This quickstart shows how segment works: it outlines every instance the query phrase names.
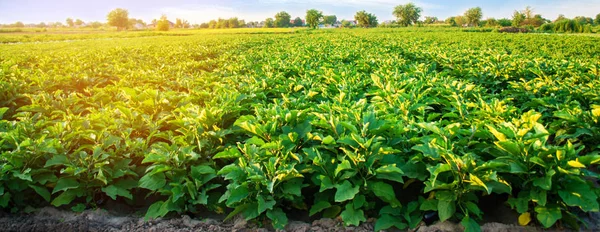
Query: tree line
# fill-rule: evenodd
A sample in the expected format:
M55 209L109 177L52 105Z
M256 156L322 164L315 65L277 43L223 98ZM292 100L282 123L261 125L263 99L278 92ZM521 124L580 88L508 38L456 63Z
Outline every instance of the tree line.
M304 20L298 16L292 20L292 16L284 11L278 12L274 17L270 17L261 22L253 21L246 22L245 20L234 17L227 19L219 18L200 24L191 25L187 20L177 18L174 23L168 20L166 15L162 15L160 19L153 19L150 25L139 19L129 18L129 12L125 9L118 8L108 13L106 25L119 28L117 30L134 29L143 29L149 27L164 31L173 28L205 28L210 29L241 28L245 27L252 28L274 28L303 27L316 28L321 26L342 27L399 27L417 26L439 24L457 27L521 27L533 29L537 27L540 31L549 32L592 32L591 25L600 25L600 13L595 18L580 16L570 19L561 14L556 20L549 20L534 12L533 8L527 7L522 10L515 10L511 18L496 19L492 18L483 19L483 13L481 7L474 7L467 10L461 15L453 16L441 21L435 16L422 16L422 8L411 2L394 7L392 14L396 19L380 24L376 16L363 10L355 13L354 20L345 20L339 21L336 15L326 15L321 11L314 9L307 10ZM99 28L106 24L97 22L86 23L79 19L67 18L65 24L58 22L46 24L42 23L32 26L41 27L86 27ZM2 26L15 27L25 27L21 21L16 23Z

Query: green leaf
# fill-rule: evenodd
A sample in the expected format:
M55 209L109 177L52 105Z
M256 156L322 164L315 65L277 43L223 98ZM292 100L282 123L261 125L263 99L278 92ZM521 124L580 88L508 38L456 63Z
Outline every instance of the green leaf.
M288 223L288 219L285 213L279 208L275 208L275 209L267 211L267 216L270 220L271 219L273 227L276 229L278 229L283 230L287 224Z
M530 191L531 200L535 202L541 206L545 206L547 202L547 191L538 189L534 189ZM560 191L559 192L560 194Z
M378 197L385 202L389 203L393 207L397 207L401 205L397 198L396 197L395 192L392 186L386 183L382 182L377 182L371 185L371 187L374 194Z
M350 181L346 180L340 185L336 185L337 190L335 194L335 202L343 202L347 200L353 199L355 195L359 192L359 186L355 186L353 187Z
M113 185L109 185L100 189L108 195L106 196L108 196L114 200L116 200L117 195L118 196L122 196L129 199L132 199L132 195L129 191L129 190Z
M262 195L260 195L257 197L258 201L258 213L260 214L266 211L266 210L273 209L276 203L276 201L272 199L265 201L265 200Z
M216 154L213 158L214 159L232 159L241 157L241 154L237 148L233 147L225 150Z
M41 196L42 196L42 198L48 202L50 202L51 198L51 194L46 187L34 185L29 185L33 190Z
M360 195L355 196L353 200L352 201L353 206L355 209L359 209L364 206L367 205L366 198L364 195Z
M438 207L438 200L436 199L428 199L430 200L426 200L420 205L419 209L423 211L437 211Z
M299 178L295 178L295 179L288 181L284 182L283 185L283 193L297 196L301 196L302 195L301 192L303 179Z
M340 206L335 205L331 207L326 209L323 213L323 217L326 218L334 218L338 216L342 209Z
M337 177L341 171L346 170L352 169L352 167L349 161L347 160L343 160L341 164L338 164L335 170L334 176L335 175Z
M4 114L10 109L7 107L1 107L0 110L0 120L3 119Z
M192 166L191 169L191 175L193 179L199 180L203 178L203 175L210 174L216 174L216 171L211 167L207 165L198 165L196 166Z
M258 209L258 203L254 202L247 204L249 206L242 212L242 216L243 214L245 220L248 221L252 220L259 216L260 216L260 214L257 209Z
M345 209L340 215L346 226L356 226L360 225L361 222L365 222L366 220L363 210L356 210L352 205L352 203L347 203Z
M483 187L489 195L491 192L489 188L487 186L481 179L476 176L472 174L469 174L470 179L471 183L471 185Z
M71 210L75 212L82 212L86 209L86 205L81 203L79 204L78 204L75 206L71 207Z
M455 201L438 200L438 207L437 207L440 220L441 221L443 222L450 218L455 214L456 210Z
M507 140L506 141L502 141L496 142L496 145L499 147L503 150L515 156L520 156L521 154L521 150L518 144L514 142Z
M79 192L72 190L66 190L53 200L51 203L53 206L58 207L62 205L69 204L77 197L77 193Z
M145 215L145 220L158 218L163 217L169 212L168 206L166 205L170 203L162 201L158 201L154 203L148 208L148 209Z
M311 217L317 213L318 213L332 206L331 205L328 201L320 201L316 203L311 207L309 214Z
M140 188L144 188L149 190L154 191L161 189L166 185L166 178L164 174L165 173L158 173L156 174L148 173L139 180L139 186Z
M326 190L331 189L336 187L332 182L330 178L324 175L319 175L318 177L320 181L320 188L319 192L322 192Z
M10 201L11 197L12 196L10 192L6 192L0 196L0 207L5 208L7 207Z
M558 191L559 196L563 199L564 203L569 206L580 207L583 211L588 212L595 212L600 211L596 193L592 190L588 184L582 181L583 182L568 182L564 187L565 189Z
M546 228L548 228L555 224L558 220L562 218L562 214L560 208L556 206L552 207L544 206L537 206L535 207L535 211L537 214L537 218L540 223Z
M80 185L75 179L69 178L62 178L57 181L57 182L52 193L52 194L56 193L60 191L64 191L66 190L78 188Z
M68 159L66 156L62 155L55 155L47 161L44 167L48 167L58 165L65 165L69 164Z
M229 199L228 197L226 203L227 206L231 206L235 203L241 202L241 201L247 197L248 197L249 193L248 187L241 185L234 189L230 190L231 195L230 193Z
M489 131L500 141L504 141L506 140L506 136L502 133L497 130L493 127L488 125L486 125Z
M384 179L394 181L401 183L404 183L403 176L404 176L404 172L394 164L390 165L386 165L379 168L375 170L377 179Z
M335 144L335 140L332 136L328 136L324 138L323 139L322 143L325 145L328 145Z
M400 230L405 230L408 226L406 223L402 222L401 217L399 217L387 214L384 214L376 221L374 231L378 231L385 230L390 228L395 227Z
M478 223L473 219L468 216L470 215L466 215L461 221L461 225L465 228L464 232L480 232L481 230L481 229Z
M535 178L533 180L533 185L541 188L545 190L551 190L552 186L552 178L556 172L553 170L551 170L547 172L545 177Z

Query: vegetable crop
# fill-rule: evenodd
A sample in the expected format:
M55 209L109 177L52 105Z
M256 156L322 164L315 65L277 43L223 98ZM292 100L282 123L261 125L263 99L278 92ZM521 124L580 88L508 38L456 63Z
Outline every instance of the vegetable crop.
M477 231L484 212L479 200L495 195L519 213L521 225L534 223L548 229L559 222L576 230L583 224L582 212L599 212L598 164L600 157L600 38L575 36L482 34L453 31L417 31L381 29L291 33L156 35L150 37L0 45L0 207L15 211L47 204L79 211L100 206L108 200L118 200L134 205L142 199L151 199L145 218L163 217L170 213L195 213L203 210L242 216L248 220L269 220L274 228L284 228L290 215L300 212L319 217L340 217L345 225L354 226L376 217L375 230L417 228L427 213L436 212L441 220L459 221L467 231Z

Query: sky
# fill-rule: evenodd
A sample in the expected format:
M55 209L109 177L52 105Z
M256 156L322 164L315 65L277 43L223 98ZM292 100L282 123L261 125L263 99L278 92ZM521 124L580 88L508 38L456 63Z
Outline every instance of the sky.
M442 20L451 16L462 15L468 8L480 6L483 11L483 18L510 18L514 10L520 10L530 5L536 14L541 14L544 18L555 19L560 13L570 18L577 16L585 16L594 18L596 14L600 14L600 0L491 0L485 1L463 0L450 1L438 0L270 0L121 0L97 0L93 1L79 0L0 0L0 23L5 24L20 21L25 23L56 22L65 22L66 18L80 19L86 22L95 21L105 22L107 13L116 8L124 8L128 10L131 18L141 19L147 22L157 18L164 14L172 21L176 18L181 18L193 23L209 22L211 19L236 17L249 21L262 21L267 18L272 17L278 12L283 11L290 13L293 18L298 17L304 18L306 10L314 8L322 11L326 15L336 15L338 19L352 19L356 12L362 10L375 14L381 22L394 19L392 13L394 6L412 2L423 9L422 16L434 16Z

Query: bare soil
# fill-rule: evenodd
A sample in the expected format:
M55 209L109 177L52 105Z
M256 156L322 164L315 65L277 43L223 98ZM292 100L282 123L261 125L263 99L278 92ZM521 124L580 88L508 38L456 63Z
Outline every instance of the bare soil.
M0 231L59 231L63 232L80 231L158 231L162 232L181 231L275 231L271 228L262 228L255 224L247 222L240 217L226 222L216 219L196 219L186 215L170 218L166 218L146 221L143 217L132 214L126 215L101 209L89 210L79 213L49 207L45 207L28 214L11 214L0 211ZM339 220L331 219L320 219L309 223L291 220L284 231L301 232L311 231L316 232L374 231L374 218L358 227L344 227ZM522 227L517 225L494 222L489 222L482 225L482 231L491 232L503 232L522 231L526 232L545 231L538 227ZM461 225L450 222L437 223L429 226L423 225L413 231L422 232L442 232L463 231L464 229ZM591 215L587 220L591 227L580 231L599 231L597 215ZM568 231L560 228L551 231Z

